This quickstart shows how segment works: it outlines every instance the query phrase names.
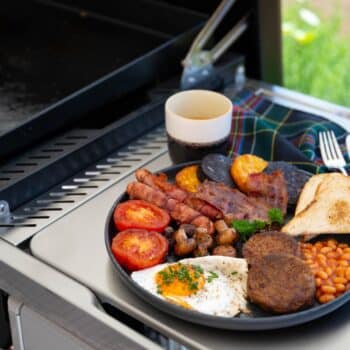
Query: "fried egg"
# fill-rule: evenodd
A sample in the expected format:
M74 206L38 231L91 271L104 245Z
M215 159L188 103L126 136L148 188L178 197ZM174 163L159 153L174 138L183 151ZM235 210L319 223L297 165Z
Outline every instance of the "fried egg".
M248 269L246 260L242 259L222 256L204 256L206 257L190 258L181 260L175 263L167 263L154 266L150 268L131 273L131 278L138 284L145 289L160 298L188 309L216 316L233 317L242 311L247 312L247 302L246 298Z

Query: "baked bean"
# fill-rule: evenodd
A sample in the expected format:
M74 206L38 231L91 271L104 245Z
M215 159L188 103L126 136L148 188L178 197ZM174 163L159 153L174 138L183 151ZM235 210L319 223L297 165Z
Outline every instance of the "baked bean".
M344 274L346 279L350 282L350 267L348 267L345 271L345 273Z
M340 277L334 277L333 280L334 283L337 284L346 284L347 280L346 278Z
M324 294L319 297L319 302L322 303L326 303L335 299L335 296L331 294Z
M338 284L335 284L336 291L339 292L344 292L346 288L345 285L341 283L336 283Z
M338 256L339 255L335 252L332 251L326 254L328 255L325 257L330 258L337 258Z
M319 241L313 244L311 243L302 243L301 246L305 262L309 266L315 277L316 291L316 299L321 303L326 303L343 294L345 291L350 289L350 248L348 244L340 243L333 239L325 241Z
M321 279L325 280L329 277L328 276L326 272L322 270L318 270L316 273L316 275L320 277Z
M322 279L318 277L316 279L315 277L315 282L317 287L320 287L323 283Z

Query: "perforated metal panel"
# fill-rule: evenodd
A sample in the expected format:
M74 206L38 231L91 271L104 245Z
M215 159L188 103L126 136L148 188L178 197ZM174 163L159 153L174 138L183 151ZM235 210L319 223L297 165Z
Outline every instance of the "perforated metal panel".
M92 165L83 171L30 202L14 211L9 222L4 223L0 223L0 233L2 237L14 244L20 244L51 223L83 203L89 199L131 173L144 164L164 153L167 152L167 142L165 134L164 127L162 126L131 143L110 154L104 159ZM90 136L74 135L66 135L66 140L75 140L70 142L66 141L54 141L55 148L48 148L40 152L37 157L48 157L52 158L52 153L59 153L62 147L73 147L78 146L80 140L85 140ZM16 174L25 174L26 168L34 165L15 165L10 175L20 176ZM29 164L24 155L23 161L17 162L17 164Z

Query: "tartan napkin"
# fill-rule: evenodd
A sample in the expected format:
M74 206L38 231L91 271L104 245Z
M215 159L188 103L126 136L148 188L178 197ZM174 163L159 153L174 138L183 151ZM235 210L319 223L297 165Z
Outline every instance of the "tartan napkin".
M318 135L319 131L333 130L341 147L343 154L346 155L345 140L347 133L341 126L322 117L276 104L265 98L254 94L254 92L248 89L244 89L233 98L233 113L232 128L228 143L228 153L231 157L237 154L251 153L261 157L268 161L277 160L288 161L304 169L313 173L325 172L327 169L323 164L320 153ZM348 161L347 155L345 158Z

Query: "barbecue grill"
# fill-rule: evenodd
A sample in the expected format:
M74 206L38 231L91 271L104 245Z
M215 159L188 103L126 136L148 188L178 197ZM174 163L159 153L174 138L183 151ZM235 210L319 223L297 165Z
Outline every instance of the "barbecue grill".
M260 348L346 349L350 339L350 304L345 305L335 313L306 325L278 331L247 333L209 329L180 320L156 310L131 293L114 272L105 250L103 235L106 216L116 198L121 195L137 167L146 166L152 171L171 166L164 127L164 100L179 88L182 68L180 62L185 56L196 34L220 1L184 1L138 0L106 2L89 0L31 1L14 0L1 5L0 12L1 43L0 59L0 200L0 301L0 347L7 347L12 343L15 349L179 349L183 347L197 349ZM247 86L258 95L263 95L274 103L312 113L334 120L350 130L350 110L279 87L282 82L279 1L237 0L212 39L219 38L244 16L249 15L249 27L216 65L223 82L219 89L232 98L242 86Z

